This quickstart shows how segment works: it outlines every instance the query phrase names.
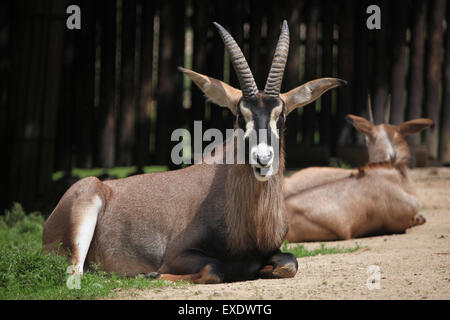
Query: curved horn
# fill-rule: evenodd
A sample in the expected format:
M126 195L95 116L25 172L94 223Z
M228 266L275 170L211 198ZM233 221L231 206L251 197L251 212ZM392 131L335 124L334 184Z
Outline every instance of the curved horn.
M374 121L372 107L371 103L371 99L370 94L368 94L367 110L368 112L369 120L373 125Z
M218 23L214 22L214 24L218 30L221 37L230 55L231 60L239 81L242 92L244 97L250 97L254 96L258 94L258 89L256 83L254 79L251 71L243 54L241 50L231 35Z
M384 122L385 124L389 124L390 118L391 99L391 95L389 94L387 98L386 106L385 107Z
M289 47L289 32L288 25L286 20L284 19L281 32L274 55L273 61L271 67L265 87L264 92L269 95L274 96L278 96L280 92L282 80L287 59L288 55Z

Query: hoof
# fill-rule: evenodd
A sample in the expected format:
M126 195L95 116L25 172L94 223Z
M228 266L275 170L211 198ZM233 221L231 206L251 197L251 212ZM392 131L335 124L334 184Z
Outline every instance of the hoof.
M194 280L195 283L200 284L217 284L222 282L222 278L215 272L214 271L213 267L209 264L208 263L200 272L200 276L198 279Z
M296 265L292 263L289 263L281 266L277 266L273 271L273 275L277 278L294 278L297 273L297 269Z
M157 272L153 272L145 274L145 278L153 279L157 279L160 278L160 274Z
M420 214L419 214L415 216L414 221L414 225L421 225L425 223L426 221L426 219Z

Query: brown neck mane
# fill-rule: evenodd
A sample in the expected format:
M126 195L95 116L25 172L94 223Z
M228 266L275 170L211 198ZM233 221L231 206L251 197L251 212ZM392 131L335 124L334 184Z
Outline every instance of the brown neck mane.
M404 163L398 163L395 158L390 160L377 162L369 163L359 167L357 173L352 173L350 177L354 177L358 178L363 177L366 173L366 171L377 169L397 169L405 178L407 175L407 165Z
M350 175L359 178L365 175L366 171L373 169L385 168L388 169L394 168L394 164L392 160L387 160L389 161L384 161L378 162L368 163L362 166L361 166L356 170L358 170L357 174L353 173Z
M227 228L227 233L229 240L228 245L230 250L236 253L253 248L269 252L278 248L281 244L287 232L287 220L285 216L284 201L282 192L284 175L284 155L283 142L280 140L280 155L278 171L267 182L261 182L255 179L252 167L247 164L236 164L225 166L220 166L227 170L225 185L226 211L225 221Z

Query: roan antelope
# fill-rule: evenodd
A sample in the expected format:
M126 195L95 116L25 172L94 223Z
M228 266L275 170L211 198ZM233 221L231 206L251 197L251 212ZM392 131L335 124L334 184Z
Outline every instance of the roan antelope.
M187 168L168 172L138 175L126 178L102 182L94 177L82 179L68 189L46 222L43 237L43 247L48 251L56 249L61 242L59 253L71 252L71 260L77 273L81 274L90 261L100 265L102 270L123 275L146 274L156 272L162 279L171 280L182 279L199 283L214 283L252 279L262 276L271 278L294 277L298 266L295 256L281 252L279 248L288 230L282 191L284 163L282 134L286 116L295 109L311 103L328 90L343 85L345 81L333 78L323 78L311 81L286 93L279 94L289 47L288 23L284 22L264 91L259 91L245 58L232 36L220 24L214 23L229 53L242 90L236 89L221 81L186 69L180 68L205 94L214 103L229 108L236 117L235 129L239 128L247 134L256 133L258 143L247 146L245 164L215 164L197 163ZM280 142L279 154L274 154L273 142ZM277 170L272 169L273 163L278 156L279 162ZM259 129L271 133L270 137L264 136ZM256 160L251 165L250 159Z
M382 124L376 125L364 118L348 114L347 119L360 132L364 134L369 156L369 164L356 169L345 169L326 167L313 167L298 171L289 178L285 178L285 200L289 224L288 241L293 242L339 240L372 235L403 233L407 228L424 223L425 219L419 214L420 204L415 194L408 170L410 151L404 137L419 132L433 124L431 119L416 119L397 125ZM369 114L372 121L371 110Z

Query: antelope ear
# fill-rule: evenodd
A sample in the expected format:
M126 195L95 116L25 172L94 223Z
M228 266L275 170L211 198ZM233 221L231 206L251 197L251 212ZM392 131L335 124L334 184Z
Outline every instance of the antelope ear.
M220 106L229 108L235 116L237 113L237 104L242 96L242 91L234 88L225 83L221 81L195 72L181 67L177 68L186 75L200 88L210 101Z
M396 127L399 132L404 136L406 136L417 133L430 126L434 123L431 119L421 118L420 119L416 119L405 122L397 126Z
M354 126L357 130L366 135L369 136L374 126L371 122L364 118L355 115L349 114L346 116L346 120Z
M295 109L306 105L314 101L319 98L322 94L331 89L347 84L347 82L343 80L335 78L322 78L310 81L300 86L289 91L289 92L280 94L280 98L285 102L287 113L288 114Z

